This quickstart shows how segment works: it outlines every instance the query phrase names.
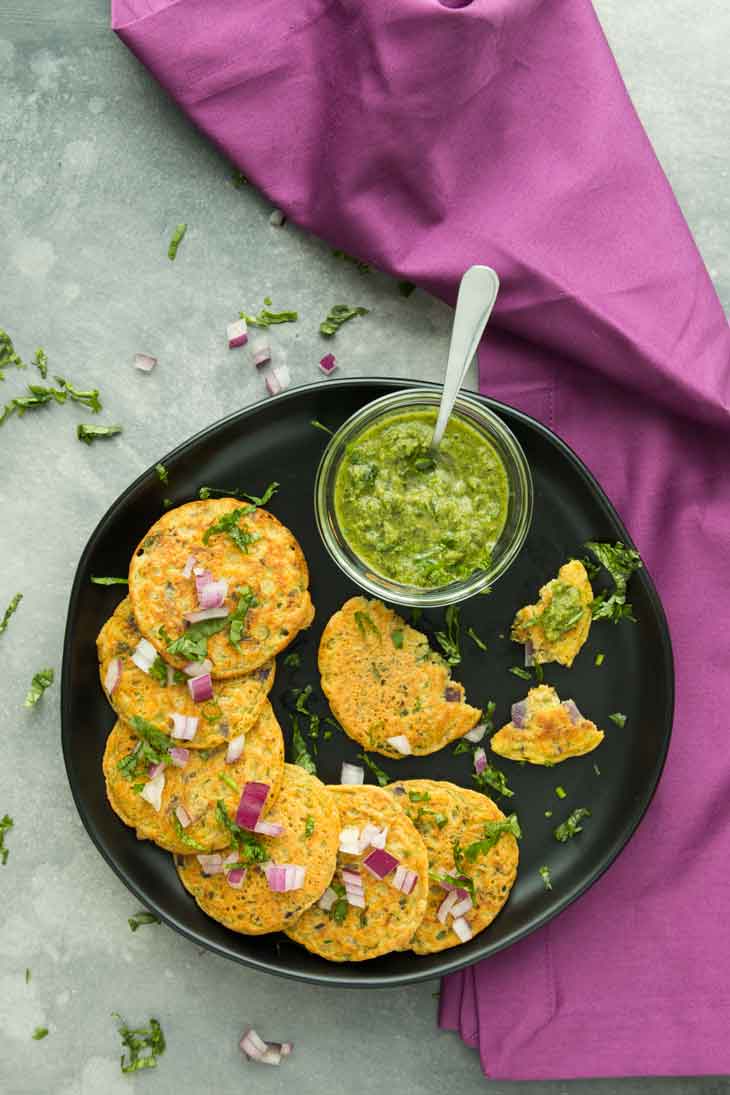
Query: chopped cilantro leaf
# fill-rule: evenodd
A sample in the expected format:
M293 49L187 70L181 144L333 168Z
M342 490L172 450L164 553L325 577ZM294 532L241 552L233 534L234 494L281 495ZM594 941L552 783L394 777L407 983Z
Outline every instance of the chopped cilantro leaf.
M430 794L428 791L424 792L412 791L408 791L408 797L410 801L415 803L425 801L430 801Z
M292 715L292 731L293 763L301 767L306 771L313 775L317 775L317 771L315 763L307 748L306 744L299 725L299 721L296 715Z
M5 611L2 619L0 622L0 634L4 633L7 628L11 618L17 609L20 602L22 600L23 594L18 591L12 598Z
M28 967L25 970L25 983L29 985L31 978L31 971Z
M15 351L12 341L9 335L5 330L0 328L0 382L5 379L3 371L5 368L14 367L21 369L25 369L26 365Z
M463 854L469 862L474 862L478 856L485 855L499 840L505 834L512 834L515 838L520 839L522 834L517 815L513 813L503 820L486 822L484 828L484 838L468 845L463 850Z
M602 565L609 573L614 583L614 590L610 595L605 591L598 594L592 602L592 619L609 619L616 624L622 619L628 619L635 623L631 604L626 601L627 584L631 575L643 565L639 553L620 542L614 544L589 541L585 545L599 560Z
M504 773L490 764L487 765L481 773L473 772L473 777L480 791L486 794L486 787L491 788L501 795L507 797L512 797L514 793L508 786L507 779Z
M152 763L159 763L166 760L172 744L171 738L152 723L139 716L132 716L129 721L136 735L154 751L156 758Z
M98 413L103 409L99 396L99 389L94 389L83 391L76 388L70 382L59 376L55 376L55 380L59 384L62 391L68 394L72 401L80 403L88 408L94 413Z
M48 369L48 359L45 351L41 348L37 348L33 360L33 364L35 364L39 371L43 379L47 379Z
M235 591L238 596L238 603L226 622L230 622L229 640L236 650L240 650L240 641L244 633L246 619L249 609L258 605L258 601L252 590L247 586L242 586Z
M45 1038L49 1033L48 1028L42 1027L36 1027L32 1036L33 1040L41 1040Z
M310 420L310 425L330 435L334 435L334 431L329 428L317 419Z
M578 808L573 810L567 819L554 829L554 838L560 842L566 842L578 833L582 831L582 827L579 823L583 817L591 817L591 811L586 808Z
M539 873L543 881L546 890L552 890L552 885L549 866L546 865L539 868Z
M229 623L230 617L219 619L209 619L190 625L178 639L168 641L167 652L187 658L192 661L201 661L206 658L208 638L224 629Z
M113 1013L114 1017L118 1019L120 1024L119 1031L122 1041L123 1050L120 1060L120 1065L122 1073L131 1073L144 1069L155 1068L159 1057L164 1053L166 1045L164 1035L158 1021L150 1017L148 1027L132 1029L128 1027L117 1013ZM125 1052L128 1057L125 1061Z
M223 782L233 791L238 794L241 792L238 785L232 777L227 772L219 772L219 779Z
M367 612L356 610L354 616L356 624L364 638L367 630L379 637L380 633L379 629Z
M371 772L375 778L380 787L384 787L392 781L390 777L377 763L364 752L357 755Z
M128 918L128 923L131 931L136 932L139 927L145 925L159 925L161 922L157 916L147 911L142 911Z
M509 672L523 680L531 680L531 674L525 669L521 667L517 666L509 667Z
M301 653L294 651L287 654L283 659L283 664L289 668L298 669L301 664Z
M445 630L435 632L435 638L444 653L445 659L448 665L455 666L460 663L461 657L459 641L460 631L460 610L457 605L449 604L445 611Z
M79 423L77 427L77 436L79 440L89 445L91 445L94 440L112 437L122 432L122 428L120 425L106 426L101 426L89 424Z
M359 306L351 307L344 304L336 304L331 307L329 312L325 319L321 323L319 329L321 334L328 337L333 336L344 323L358 316L363 316L369 313L369 309Z
M391 638L393 645L396 649L402 649L403 646L404 636L402 629L396 629L391 632Z
M288 311L274 312L268 307L264 305L256 316L252 316L242 311L239 314L240 318L244 319L249 326L257 326L263 328L267 328L275 324L280 324L297 321L299 317L298 311ZM269 304L271 303L270 299L266 298Z
M487 645L478 635L472 627L467 627L466 632L467 636L470 637L480 650L485 651L488 649Z
M98 576L92 575L90 579L91 583L102 586L123 585L128 585L128 578L120 577Z
M168 257L171 261L175 260L179 246L186 233L187 227L187 223L179 223L176 227L171 238L168 248Z
M27 693L24 703L24 707L31 707L35 706L47 688L53 683L54 677L54 672L52 668L47 668L39 671L33 676L31 685Z
M5 847L5 835L14 825L13 819L6 813L0 821L0 861L4 867L7 862L9 854L9 849Z
M462 888L469 893L473 902L475 899L475 889L474 880L465 873L451 874L440 872L429 871L429 876L432 880L445 883ZM458 841L455 841L453 845L454 860L456 865L457 871L462 872L463 853Z
M167 485L169 481L169 475L166 466L158 462L155 466L155 470L159 481L164 485Z
M546 810L543 815L547 818L551 818L553 815L553 811L551 810Z
M209 526L203 534L202 541L204 545L208 544L211 537L220 533L225 533L242 552L247 554L249 545L259 539L258 534L250 532L246 529L239 526L239 522L242 517L250 515L255 512L256 506L238 507L223 515Z
M162 657L158 654L148 671L149 676L156 680L165 688L167 684L167 666Z
M619 712L615 712L608 716L613 723L621 728L625 726L628 717L624 714Z
M601 652L600 652L595 655L594 664L596 667L600 667L603 663L605 659L605 655Z
M331 919L336 923L341 924L346 919L349 908L349 904L346 897L346 892L345 888L342 884L333 881L329 884L339 898L332 906L329 914Z
M305 821L304 832L305 837L307 838L311 837L314 832L315 828L315 820L312 815L308 815Z
M266 852L258 837L253 833L238 826L230 817L222 800L218 800L216 807L216 817L219 822L230 834L233 842L237 847L241 866L248 866L252 864L264 862L267 858Z
M205 852L206 847L193 839L186 831L175 812L170 815L177 837L180 841L187 846L197 851Z
M568 796L565 790L562 786L559 785L555 787L555 792L558 798L563 799Z

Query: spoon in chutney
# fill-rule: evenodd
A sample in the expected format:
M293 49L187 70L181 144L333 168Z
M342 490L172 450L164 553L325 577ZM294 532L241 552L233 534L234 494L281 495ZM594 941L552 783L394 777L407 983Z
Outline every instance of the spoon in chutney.
M457 397L492 311L499 289L499 279L495 271L487 266L475 265L466 270L460 282L452 329L450 346L439 411L431 443L431 452L434 456L438 451Z

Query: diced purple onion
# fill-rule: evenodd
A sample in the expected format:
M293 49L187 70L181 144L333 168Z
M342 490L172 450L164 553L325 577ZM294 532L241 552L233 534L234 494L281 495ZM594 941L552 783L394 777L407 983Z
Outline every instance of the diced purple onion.
M145 784L141 792L141 797L151 805L158 813L161 809L162 795L165 784L165 771L161 771Z
M530 667L534 665L534 647L531 640L526 640L524 647L524 663L526 667Z
M229 348L234 348L244 345L248 340L247 327L246 320L242 318L227 325L226 332Z
M367 823L361 831L360 837L360 841L362 849L369 847L380 849L384 848L387 840L388 830L389 826L377 826L371 823Z
M394 876L391 880L391 884L397 889L407 895L412 893L418 881L418 876L417 872L399 865L396 869Z
M456 903L450 911L455 920L464 916L467 912L473 908L473 903L470 895L468 894Z
M211 581L198 589L199 607L204 610L221 607L224 603L228 592L228 582L224 579L216 581Z
M230 887L236 889L241 889L246 873L246 868L236 868L236 869L226 872L226 879Z
M360 830L355 826L347 826L340 830L339 839L339 851L351 855L358 855L362 850L360 842Z
M253 832L271 837L276 837L281 836L284 832L284 826L278 823L269 822L264 820L259 820L254 827Z
M464 736L465 739L472 743L479 743L483 738L486 732L486 723L479 723L474 728L467 732Z
M439 906L437 913L437 918L441 924L445 924L448 916L452 909L459 901L457 890L451 890L446 896Z
M342 880L345 888L347 901L349 905L359 908L366 908L364 884L358 869L352 866L348 866L342 870Z
M189 741L193 739L196 733L198 727L199 721L198 717L187 716L174 712L170 715L173 725L171 736L176 739Z
M387 739L387 743L393 748L403 755L410 755L412 751L410 743L405 735L398 735Z
M526 700L522 700L512 705L511 710L511 719L514 726L520 729L524 728L528 710L528 705Z
M190 677L196 677L210 672L213 667L212 662L207 657L204 661L192 662L183 667L183 672Z
M219 619L229 616L229 610L224 606L196 611L191 611L183 613L183 618L189 625L211 619Z
M447 685L445 689L444 695L446 702L458 702L461 697L461 693L458 687L451 685Z
M287 892L303 888L306 871L305 867L291 864L277 865L269 863L264 868L269 888L272 892Z
M343 762L341 769L341 774L340 783L343 785L358 785L364 783L364 768Z
M330 911L330 910L337 900L337 893L330 887L328 887L318 902L318 907L325 911Z
M196 592L199 596L202 590L210 583L214 581L212 573L205 568L196 565L193 569L193 573L196 587Z
M248 781L244 786L237 810L235 820L237 825L253 831L259 819L270 788L268 784L261 782Z
M271 360L271 348L269 339L264 336L259 336L251 342L250 348L252 353L254 365L259 369Z
M265 1043L252 1028L248 1028L242 1036L239 1044L240 1048L248 1060L267 1065L278 1066L283 1058L289 1056L293 1049L293 1043L289 1042L281 1043Z
M487 757L485 751L481 746L474 751L474 767L476 775L481 775L487 766Z
M182 576L186 578L190 578L193 572L193 568L196 564L196 557L192 554L188 556L188 557L184 566L182 570Z
M337 368L335 354L329 353L320 358L319 367L324 374L328 376L332 374Z
M582 720L582 715L574 701L571 699L562 702L563 708L567 711L572 723L575 724Z
M453 920L451 925L452 929L457 935L461 942L469 941L473 936L472 930L468 922L462 917Z
M182 768L186 766L190 758L190 753L188 749L181 747L174 747L170 749L170 756L173 765L177 767Z
M157 651L153 645L147 640L142 637L138 643L131 657L131 659L135 665L144 672L148 674L151 667L157 657Z
M105 675L104 684L105 689L108 695L112 695L118 685L121 678L122 668L122 663L120 658L113 658L110 662Z
M382 880L389 874L396 869L399 864L399 860L384 849L375 849L364 859L362 865L366 869L374 876Z
M286 220L286 217L282 210L275 208L271 213L269 217L269 224L275 227L280 227L284 225Z
M148 773L150 779L153 779L163 772L165 767L165 762L159 762L153 765L150 765Z
M134 367L141 371L148 373L152 371L157 364L157 359L150 355L143 353L135 353L133 360Z
M448 892L456 892L458 899L463 900L468 895L468 891L455 884L447 882L442 879L439 883L441 888Z
M218 853L213 854L199 854L195 856L200 865L203 874L207 876L211 876L219 874L223 872L223 861L222 856Z
M241 734L232 739L229 743L226 754L226 763L231 764L239 760L243 752L245 743L245 735Z
M183 805L179 804L175 809L175 814L179 822L183 829L187 828L191 824L192 820L191 816Z
M213 699L213 692L212 679L210 673L206 673L188 680L188 688L193 701L197 703L202 703Z

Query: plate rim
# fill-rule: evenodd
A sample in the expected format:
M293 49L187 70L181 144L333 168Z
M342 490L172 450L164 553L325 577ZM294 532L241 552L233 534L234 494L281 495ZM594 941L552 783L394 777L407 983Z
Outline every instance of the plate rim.
M459 957L459 947L440 952L446 957L435 963L431 954L429 969L394 974L366 973L366 963L332 963L331 973L272 966L268 961L234 952L224 945L208 940L182 923L146 895L107 850L86 807L79 782L72 773L71 651L73 646L72 617L76 617L89 557L117 511L155 469L152 463L121 492L102 515L87 540L76 567L68 603L64 632L60 698L61 740L65 769L76 810L93 845L131 893L166 924L191 942L246 967L273 975L306 983L343 988L387 988L402 987L454 973L509 948L554 920L598 881L632 840L648 811L662 777L673 733L676 685L673 650L667 617L649 569L643 566L648 595L660 627L660 652L669 678L663 718L667 730L653 775L623 827L617 833L608 852L586 877L582 884L544 914L532 918L529 924L513 931L496 945L485 942L479 952ZM263 409L315 394L326 383L327 390L365 386L394 390L421 387L441 387L435 382L407 378L361 376L308 383L291 388L275 397L260 399L213 422L170 450L157 462L166 464L235 420L245 421ZM608 495L582 459L556 432L523 411L479 392L468 392L493 410L505 412L538 432L561 452L592 490L601 506L621 531L624 543L636 547ZM358 975L346 973L356 966Z

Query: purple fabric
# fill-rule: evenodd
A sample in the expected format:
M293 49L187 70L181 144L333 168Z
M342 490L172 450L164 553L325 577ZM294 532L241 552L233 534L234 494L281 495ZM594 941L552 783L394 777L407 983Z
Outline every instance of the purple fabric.
M444 984L439 1020L478 1047L486 1074L501 1079L730 1072L730 966L725 918L730 898L730 772L728 740L730 641L726 607L730 574L730 490L726 471L730 442L730 329L678 207L634 112L588 0L476 0L463 6L416 0L113 0L114 29L191 117L290 218L346 250L452 301L459 276L474 261L498 270L503 286L480 358L482 390L545 421L574 447L603 484L631 531L663 598L672 630L678 677L676 726L665 774L647 817L630 845L595 887L541 932Z

